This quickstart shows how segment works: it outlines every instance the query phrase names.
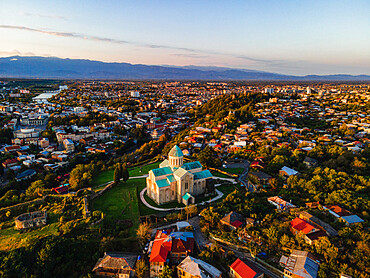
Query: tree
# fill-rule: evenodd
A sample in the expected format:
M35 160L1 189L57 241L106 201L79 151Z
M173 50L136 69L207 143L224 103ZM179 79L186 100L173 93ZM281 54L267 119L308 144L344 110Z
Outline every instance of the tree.
M7 171L7 175L6 176L8 180L10 180L14 179L16 175L15 174L14 170L10 169Z
M101 252L105 252L109 251L114 250L115 246L114 239L114 237L110 236L106 237L104 237L101 239L99 248Z
M204 219L205 221L209 222L211 226L215 226L221 218L221 215L215 211L214 207L210 207L208 208L203 210L200 214Z
M141 244L145 244L146 241L150 239L151 235L151 229L150 224L146 223L141 223L138 228L136 232L136 234Z
M121 165L119 164L117 164L115 168L114 175L114 183L117 183L115 184L119 183L119 182L122 177Z
M127 168L126 164L122 164L121 169L121 174L124 182L126 182L129 178L129 172Z
M135 271L136 275L138 278L142 278L146 277L146 272L148 271L148 267L144 260L142 259L138 261L135 266Z
M191 217L196 214L197 214L198 210L196 205L190 205L192 206L187 206L185 207L185 211L187 215L187 221L189 218L189 214L190 216Z
M160 273L159 278L170 278L174 277L174 275L173 271L170 267L166 265L165 267L164 265L164 267L161 274Z
M211 147L207 145L197 156L197 158L202 165L206 167L217 167L221 166L221 161L217 158L217 153Z
M52 188L58 186L58 183L56 174L52 173L49 173L48 175L47 173L44 179L44 183L46 188Z
M26 196L31 197L39 196L42 195L45 186L43 181L42 180L38 180L34 182L27 188L26 192Z

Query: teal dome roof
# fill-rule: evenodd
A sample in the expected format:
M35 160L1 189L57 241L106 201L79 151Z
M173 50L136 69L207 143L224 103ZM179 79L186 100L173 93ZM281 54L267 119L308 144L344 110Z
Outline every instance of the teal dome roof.
M175 157L183 157L183 154L181 149L176 145L170 150L170 153L169 151L168 156Z

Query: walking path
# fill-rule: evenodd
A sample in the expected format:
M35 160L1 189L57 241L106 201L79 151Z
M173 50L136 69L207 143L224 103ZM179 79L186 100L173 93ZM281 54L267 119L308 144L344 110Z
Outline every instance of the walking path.
M215 179L223 180L228 181L234 184L237 184L237 180L236 182L235 179L231 178L225 178L213 176L212 178Z
M129 177L129 179L134 179L145 178L149 176L148 174L146 174L139 176Z
M144 195L147 189L148 188L144 188L140 193L140 198L144 205L151 209L158 211L164 211L181 210L185 208L161 208L155 207L149 204L145 199ZM215 189L217 196L216 196L210 200L202 202L202 203L199 204L210 203L211 203L223 197L224 194L220 191L217 189ZM197 204L195 205L200 205L198 204Z

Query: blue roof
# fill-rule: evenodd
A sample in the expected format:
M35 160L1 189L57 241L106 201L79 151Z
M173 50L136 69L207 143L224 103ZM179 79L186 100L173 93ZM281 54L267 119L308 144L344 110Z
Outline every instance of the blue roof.
M168 154L168 156L177 157L182 157L183 155L182 151L176 144L170 151Z
M155 176L159 176L172 174L172 169L169 167L162 167L164 168L160 168L152 169L152 171L154 175Z
M200 162L199 161L195 161L195 162L184 163L182 166L182 168L186 170L190 170L200 168L202 168L202 166Z
M167 175L167 179L169 183L174 182L176 181L173 175L169 175L168 177Z
M307 257L306 258L306 262L305 260L304 268L308 274L312 277L316 278L319 267L318 263L317 263L313 260ZM300 272L302 271L298 271ZM299 274L301 273L297 273Z
M173 238L177 239L181 239L185 241L187 241L187 238L194 238L194 236L193 232L173 232L169 235Z
M155 181L156 185L157 183L158 188L160 188L165 187L170 185L170 184L167 179L163 179Z
M184 194L182 198L186 201L191 197L192 197L191 194L189 194L188 192Z
M342 216L341 218L350 224L363 222L365 221L358 216L356 215L350 215L348 216Z
M209 172L211 171L208 170L204 170L204 171L193 173L194 177L194 180L203 179L210 178L214 176Z
M31 169L27 170L18 174L16 177L17 179L21 179L32 175L36 174L36 171Z

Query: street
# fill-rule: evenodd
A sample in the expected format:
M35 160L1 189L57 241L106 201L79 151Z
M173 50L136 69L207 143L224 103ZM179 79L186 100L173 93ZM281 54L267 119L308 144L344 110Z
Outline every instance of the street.
M255 261L254 260L249 252L244 252L233 248L227 245L218 242L219 245L225 250L232 251L237 257L241 259L243 258L248 260L255 264L264 271L266 275L270 276L272 278L280 278L280 276L271 271L259 263ZM212 242L201 232L200 224L199 226L200 217L198 216L197 216L192 218L187 221L193 226L195 239L200 251L204 250L206 245Z

